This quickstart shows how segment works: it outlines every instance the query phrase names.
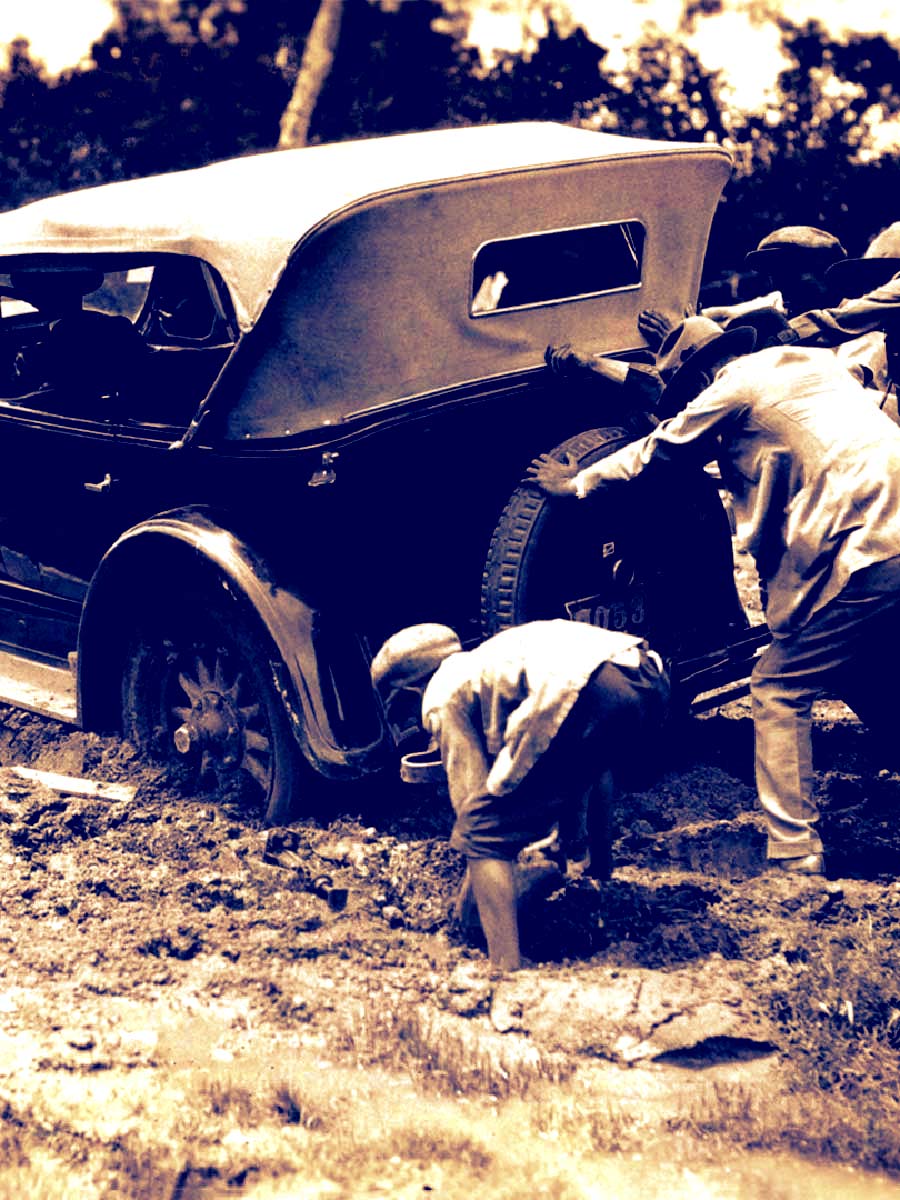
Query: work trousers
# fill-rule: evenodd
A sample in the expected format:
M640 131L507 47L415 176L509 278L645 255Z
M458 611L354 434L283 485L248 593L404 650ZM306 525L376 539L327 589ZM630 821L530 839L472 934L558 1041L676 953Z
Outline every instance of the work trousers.
M815 699L825 695L845 701L876 737L885 765L897 758L896 744L900 706L900 556L855 573L841 593L795 633L773 640L760 657L750 679L755 738L756 785L767 824L769 859L784 859L822 852L822 842L815 828L819 815L815 802L812 757L812 710Z

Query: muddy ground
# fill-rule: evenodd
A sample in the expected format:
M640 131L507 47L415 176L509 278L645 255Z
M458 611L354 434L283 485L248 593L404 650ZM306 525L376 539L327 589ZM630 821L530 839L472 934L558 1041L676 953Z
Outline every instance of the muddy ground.
M450 810L443 796L392 782L339 796L334 811L271 834L226 798L184 794L166 773L138 760L128 743L81 733L14 709L0 709L0 1109L5 1162L28 1172L46 1164L30 1195L82 1194L152 1196L251 1195L270 1176L287 1170L251 1148L224 1151L219 1135L189 1151L168 1143L161 1124L157 1154L134 1152L134 1139L148 1136L128 1089L165 1088L183 1072L269 1056L314 1053L327 1065L348 1052L363 1067L386 1023L416 1012L418 1036L446 1021L481 1032L494 1056L518 1050L521 1070L491 1071L481 1050L459 1088L514 1089L527 1064L545 1079L598 1064L743 1061L793 1053L784 999L804 962L810 930L861 925L889 944L897 937L896 904L900 891L899 777L882 769L855 719L837 704L819 706L815 749L830 875L841 882L813 890L766 872L752 785L752 733L747 700L738 700L684 725L659 775L623 797L617 817L616 869L609 883L564 879L532 855L528 877L536 883L522 916L523 948L531 967L512 981L493 981L482 971L483 957L447 917L463 864L446 845ZM128 800L81 798L23 779L9 769L13 763L137 787ZM458 1055L445 1069L466 1075ZM55 1192L46 1179L69 1179Z

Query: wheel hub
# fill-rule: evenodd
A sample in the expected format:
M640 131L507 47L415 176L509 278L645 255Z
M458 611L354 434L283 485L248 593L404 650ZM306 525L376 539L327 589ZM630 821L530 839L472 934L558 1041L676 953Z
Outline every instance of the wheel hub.
M252 695L245 695L244 675L232 666L225 651L199 651L192 659L181 658L182 670L177 673L177 683L188 703L176 704L169 710L176 721L170 728L175 751L181 756L199 756L201 775L208 769L222 767L244 770L263 790L269 786L271 759L269 729L260 705Z
M242 730L240 717L227 696L213 689L204 689L193 701L188 718L174 731L173 738L176 750L183 755L191 753L195 748L212 754L225 765L233 765L240 760L242 748Z

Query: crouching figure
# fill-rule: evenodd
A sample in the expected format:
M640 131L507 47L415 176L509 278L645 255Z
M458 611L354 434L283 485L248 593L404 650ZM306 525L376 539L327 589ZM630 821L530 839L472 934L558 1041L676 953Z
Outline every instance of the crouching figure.
M609 872L609 809L616 772L625 757L643 754L665 717L670 687L661 659L640 637L561 619L532 622L503 631L465 652L455 631L441 624L421 624L404 629L387 640L372 662L372 680L387 704L397 691L412 690L421 694L421 722L440 752L455 818L450 844L466 856L468 865L464 891L471 887L493 967L513 971L521 965L516 899L515 861L521 849L548 836L556 825L568 860L584 862L584 871L604 878Z

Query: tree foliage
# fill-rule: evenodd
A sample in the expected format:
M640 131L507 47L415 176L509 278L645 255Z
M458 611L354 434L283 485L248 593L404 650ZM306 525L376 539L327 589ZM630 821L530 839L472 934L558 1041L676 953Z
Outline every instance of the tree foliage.
M816 21L799 26L780 19L782 45L790 63L778 80L780 103L764 114L734 114L723 100L722 80L681 43L657 34L632 50L626 66L612 69L607 51L577 27L564 33L553 21L529 53L504 53L488 68L463 43L439 0L345 0L331 67L304 119L307 139L316 142L456 124L537 119L571 122L643 137L723 141L735 154L736 170L715 224L708 262L711 275L733 269L765 232L780 224L810 223L833 230L853 253L861 251L872 234L899 215L892 206L900 171L896 154L874 155L880 122L900 117L898 49L879 36L834 41ZM117 23L92 47L90 63L51 79L21 40L12 47L8 68L0 74L0 147L8 167L0 187L0 207L55 191L199 164L276 145L321 0L117 0Z

